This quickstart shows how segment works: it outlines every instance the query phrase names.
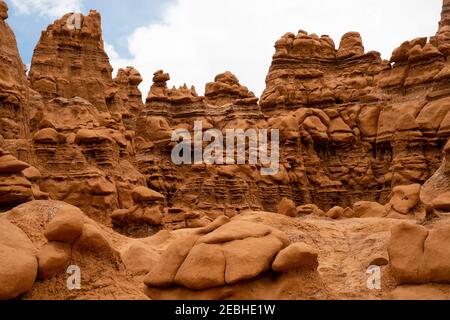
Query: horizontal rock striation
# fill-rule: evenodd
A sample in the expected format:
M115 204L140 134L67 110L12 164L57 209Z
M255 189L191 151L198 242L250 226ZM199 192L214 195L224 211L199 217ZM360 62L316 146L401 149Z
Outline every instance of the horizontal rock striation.
M282 198L292 199L296 206L315 203L324 212L336 206L350 209L357 201L388 202L393 187L423 183L437 171L443 158L441 152L450 135L450 66L448 62L448 3L444 2L441 21L436 35L404 42L393 53L390 61L383 60L377 52L366 52L360 35L354 31L345 34L337 47L330 37L300 32L284 34L275 44L276 51L266 80L266 88L260 100L229 71L218 75L206 87L204 96L198 95L195 88L186 85L170 89L167 85L170 75L161 70L156 72L144 104L139 88L142 78L137 70L131 67L120 69L115 79L103 45L100 13L92 10L86 15L67 14L44 30L34 52L28 80L15 45L14 36L6 24L7 6L2 2L0 29L3 41L0 50L2 74L1 93L4 97L0 111L1 144L17 158L39 169L42 175L39 181L40 189L54 200L62 200L79 207L94 218L111 225L111 214L118 210L129 210L133 205L132 190L138 187L149 187L165 196L168 209L163 213L162 222L176 219L167 212L172 208L206 213L211 221L223 214L231 217L247 209L275 211ZM280 170L276 176L261 176L259 166L247 165L212 166L203 164L177 166L171 161L172 133L175 129L194 130L194 121L201 121L203 131L214 128L224 132L228 129L280 129Z

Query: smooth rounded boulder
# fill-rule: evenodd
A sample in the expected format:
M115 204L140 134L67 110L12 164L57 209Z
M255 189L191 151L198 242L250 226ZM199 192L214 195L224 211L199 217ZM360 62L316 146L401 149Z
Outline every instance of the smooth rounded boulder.
M0 233L3 237L0 237L0 300L14 299L31 290L36 279L38 268L38 264L36 256L36 249L26 234L20 229L3 218L0 221Z
M289 217L296 217L297 215L297 209L295 205L294 201L291 200L287 198L283 198L279 204L278 207L278 213Z
M51 242L41 248L37 256L39 266L38 275L39 279L43 280L51 278L64 270L68 265L70 261L71 255L71 248L69 244L57 242Z
M48 240L53 241L57 241L69 243L73 243L82 233L84 223L83 216L82 212L77 208L72 206L67 205L58 209L58 211L54 217L46 227L44 235Z
M286 273L290 271L302 269L306 269L317 270L319 265L318 258L318 251L304 243L296 243L291 245L283 250L279 252L275 260L272 265L272 269L277 272L281 272Z

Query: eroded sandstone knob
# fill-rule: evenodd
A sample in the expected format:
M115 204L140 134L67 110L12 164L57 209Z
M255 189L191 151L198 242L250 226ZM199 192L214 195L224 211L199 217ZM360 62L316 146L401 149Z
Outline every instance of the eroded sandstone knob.
M278 206L278 213L289 217L296 217L297 215L297 209L295 205L294 201L291 200L287 198L283 198L280 202Z
M31 166L29 166L29 164L19 160L10 154L0 149L0 174L12 174L19 173Z
M206 84L205 95L209 104L221 106L228 104L253 105L257 103L258 99L247 87L241 85L238 79L235 75L228 71L227 72L220 74L215 77L214 82Z
M337 54L337 58L348 58L354 56L359 56L364 54L365 52L361 36L358 32L349 32L342 37L340 45Z
M44 235L48 240L53 241L57 241L61 242L72 243L79 238L82 233L83 229L84 221L82 212L78 208L71 206L64 206L63 208L59 209L48 225L46 227Z
M160 101L164 101L168 100L169 92L167 85L167 81L171 80L170 79L170 75L162 70L159 70L154 73L153 79L153 83L151 87L146 100L147 102Z
M151 297L156 291L171 290L175 287L185 290L203 291L207 292L214 289L223 290L224 294L233 286L257 279L261 279L270 272L276 272L284 274L292 273L315 272L318 266L318 251L303 243L298 243L290 245L286 235L282 232L263 224L239 220L231 221L223 215L206 227L194 230L175 239L163 253L159 260L150 270L144 281L148 287L147 294Z
M38 268L38 263L35 255L36 249L31 241L23 231L9 222L3 216L0 220L0 282L0 300L12 299L16 298L31 289L36 279Z
M272 265L272 269L277 272L287 272L300 269L310 269L315 270L319 267L318 256L318 251L303 243L296 243L291 245L285 249L279 252L273 264Z
M160 260L146 277L145 282L149 287L164 288L176 285L193 290L204 290L212 288L235 284L239 282L254 278L271 269L272 263L279 251L286 247L289 243L287 238L283 233L265 225L242 221L233 221L228 223L222 220L218 220L219 224L214 224L215 230L206 227L205 232L201 229L196 233L181 238L172 243L163 254Z
M70 244L59 242L50 242L39 250L37 257L39 265L38 275L39 279L44 280L52 278L60 272L66 269L70 261L71 255L71 248Z

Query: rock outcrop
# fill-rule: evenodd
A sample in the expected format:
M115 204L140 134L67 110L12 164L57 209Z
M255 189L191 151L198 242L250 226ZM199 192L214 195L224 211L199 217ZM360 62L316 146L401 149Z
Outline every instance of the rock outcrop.
M448 225L429 230L424 227L410 224L403 224L396 227L392 230L392 236L389 248L389 252L392 270L398 283L403 284L442 283L450 283L450 265L449 236L448 236L450 229Z
M87 15L67 14L44 30L36 47L28 76L20 57L13 32L8 25L8 5L0 0L0 283L0 299L86 298L177 299L257 299L410 298L422 291L428 297L444 297L450 290L450 265L448 216L450 203L450 1L444 0L438 32L430 38L418 38L402 43L387 62L375 51L366 52L361 36L356 32L345 33L338 47L330 37L300 31L283 35L275 44L275 53L266 80L266 88L260 99L227 70L206 85L204 97L188 85L168 88L169 74L161 70L154 73L153 83L144 102L139 87L143 80L139 72L131 66L118 70L116 78L104 48L100 13L91 10ZM172 135L177 130L196 138L212 130L229 144L228 129L234 129L249 136L273 130L279 134L279 149L267 140L268 152L279 158L279 169L275 175L262 175L266 163L235 162L236 151L222 155L214 150L216 165L198 159L196 149L207 150L207 137L201 142L185 142L194 149L182 156L197 155L183 165L175 164L171 155L177 142ZM66 290L66 268L76 266L83 271L83 288L74 293ZM378 291L368 290L366 269L376 266L382 273L382 288ZM240 152L248 159L255 154L256 146L248 144Z
M133 190L132 195L135 205L128 209L116 210L112 215L112 220L114 227L121 229L123 233L125 228L132 228L132 230L127 232L130 234L136 234L136 228L147 228L153 226L161 226L163 219L165 204L165 197L157 192L144 187L138 187Z
M34 283L37 275L38 265L36 258L36 250L32 243L25 233L20 229L4 219L0 219L0 228L1 232L0 245L0 280L1 284L0 293L0 300L12 299L16 298L32 289Z
M27 120L29 119L28 106L29 89L26 74L26 68L21 60L13 32L8 25L6 21L8 18L8 5L2 0L0 3L0 135L1 139L25 139L29 137Z
M0 241L0 278L2 285L0 289L0 299L13 299L20 295L25 299L73 299L73 295L67 286L67 273L71 266L81 270L80 279L81 290L77 291L78 297L84 299L146 299L145 295L140 292L138 283L129 277L121 260L118 248L114 246L111 233L86 216L81 210L63 202L53 201L32 201L17 207L0 217L0 227L2 234ZM55 298L55 292L59 292L59 298ZM107 280L109 275L113 281Z
M131 67L119 70L116 79L112 80L112 68L103 46L100 14L92 10L87 16L80 15L80 29L67 23L73 15L69 14L58 20L44 31L34 53L29 77L31 86L40 96L41 103L37 103L32 106L30 125L31 142L30 160L43 174L40 185L43 191L50 194L52 199L65 201L79 207L96 220L111 225L111 215L113 211L127 208L133 204L131 193L135 187L145 186L145 180L135 167L135 140L136 120L143 107L141 96L138 86L142 81L139 72Z
M318 261L318 253L306 245L296 244L289 246L289 240L282 232L262 224L243 221L230 221L223 216L219 218L209 226L195 230L173 241L147 275L144 282L148 286L146 293L152 299L162 299L170 297L202 299L207 298L237 298L251 295L242 293L242 288L250 288L253 293L252 297L264 298L259 291L257 283L264 282L270 287L275 287L287 279L289 273L313 273L308 277L320 279L317 273ZM281 279L276 280L270 273L281 273Z
M81 97L90 102L101 112L107 112L107 105L108 91L112 85L112 68L103 46L100 14L92 10L87 16L79 15L79 26L69 24L72 14L68 14L56 21L43 32L34 53L29 76L33 88L48 100L59 97L68 99L76 97Z

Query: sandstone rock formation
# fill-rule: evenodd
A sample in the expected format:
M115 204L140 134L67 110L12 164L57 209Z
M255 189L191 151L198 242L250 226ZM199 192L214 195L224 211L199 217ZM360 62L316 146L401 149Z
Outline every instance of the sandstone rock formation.
M81 16L81 28L68 28L66 21L72 16L69 14L58 20L43 33L34 53L29 77L32 89L39 93L41 102L33 104L30 109L30 133L33 137L29 155L30 161L44 174L40 184L43 191L49 193L52 199L62 200L80 207L98 221L111 224L110 216L114 210L127 208L133 204L131 192L136 186L145 186L145 181L134 165L135 159L135 141L136 119L143 107L140 92L137 87L142 80L138 71L130 67L119 71L116 79L112 80L112 68L103 47L100 14L92 10L87 16Z
M27 292L32 289L34 282L36 278L38 265L35 256L35 248L24 232L6 220L1 218L0 223L0 228L2 236L0 240L0 256L1 260L0 267L0 283L2 284L0 290L0 299L2 300L15 298Z
M59 299L74 299L74 292L67 289L67 272L69 265L80 267L81 272L82 290L76 292L77 297L83 299L145 299L144 294L140 292L138 283L127 275L118 250L113 244L111 233L90 219L77 208L63 202L53 201L33 201L17 207L0 217L0 226L3 235L8 237L1 237L0 250L2 257L0 265L0 280L2 284L0 291L0 299L12 299L21 295L25 299L55 299L54 292L59 292Z
M104 47L100 15L96 10L80 16L80 27L67 24L74 14L67 14L44 30L36 47L28 76L20 57L13 32L7 24L8 6L0 0L0 284L0 299L147 299L390 299L424 297L446 298L450 290L450 268L448 246L450 199L450 1L444 0L441 20L436 36L408 40L395 49L389 62L375 52L366 52L361 36L356 32L345 33L338 47L330 37L300 31L283 35L277 42L265 89L260 100L230 72L221 73L206 85L204 97L187 84L169 89L170 75L162 70L154 72L153 83L144 102L139 87L143 80L138 70L130 66L119 70L115 79ZM279 129L279 172L271 176L261 175L262 163L211 165L194 158L191 164L177 165L171 160L172 134L177 128L198 135L215 128L225 136L228 129L255 130ZM82 290L66 290L66 270L73 265L82 270ZM382 288L374 291L367 287L367 269L380 267ZM243 151L248 158L256 147L247 145Z
M0 99L0 139L24 139L29 137L27 122L29 118L27 106L28 102L28 84L26 74L26 69L20 57L14 34L6 22L8 18L8 5L2 0L0 4Z
M317 272L318 262L318 252L304 244L294 244L290 246L288 238L281 232L263 224L237 220L231 222L223 216L207 227L196 229L189 233L181 236L172 242L153 267L145 278L145 282L148 287L146 293L151 299L178 298L188 297L196 299L217 298L237 299L248 296L261 299L268 294L259 288L261 282L265 283L266 289L279 287L284 285L294 276L296 282L305 277L311 277L317 286L321 286L320 277ZM281 278L277 279L270 275L274 273L281 273Z
M450 256L448 242L449 227L448 224L432 230L427 230L426 228L409 224L404 224L396 227L392 230L392 236L389 248L389 252L392 270L399 284L445 283L450 283Z

